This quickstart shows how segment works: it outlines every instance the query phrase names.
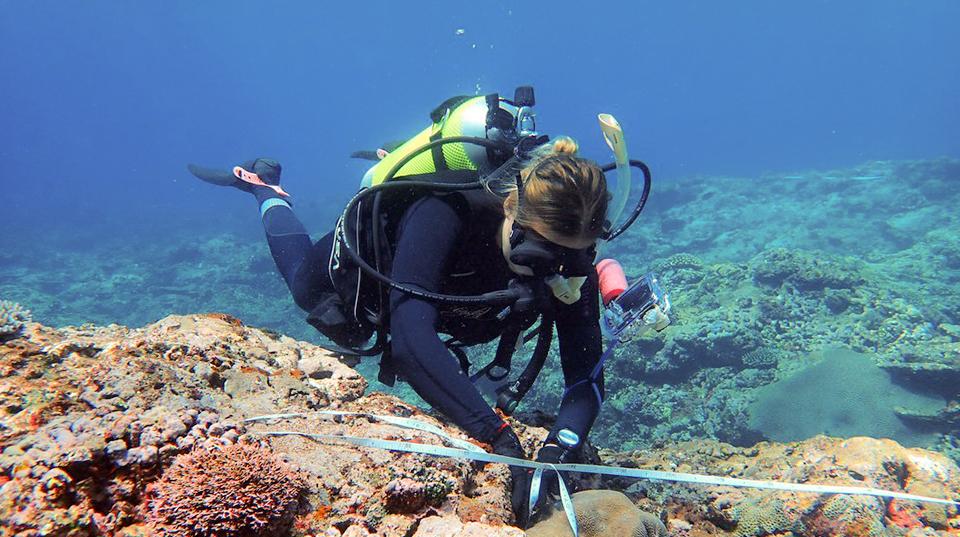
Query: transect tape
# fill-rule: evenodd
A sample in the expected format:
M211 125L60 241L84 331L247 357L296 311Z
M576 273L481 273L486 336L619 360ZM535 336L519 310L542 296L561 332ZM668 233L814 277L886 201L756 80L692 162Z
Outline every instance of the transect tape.
M468 444L471 448L458 448L344 435L336 435L287 431L269 431L256 434L268 436L298 436L320 441L350 444L369 448L510 465L544 471L564 471L673 482L826 494L860 495L948 505L960 507L960 502L944 499L873 488L845 486L799 484L674 472L588 464L557 463L549 464L489 453L466 441L452 437L437 427L430 424L408 418L361 413L326 411L319 411L314 414L333 416L362 416L405 428L432 433L453 444ZM264 421L309 416L302 413L259 416L243 420L247 422ZM572 509L567 509L568 519L571 518ZM566 509L569 498L563 498Z
M482 448L468 441L456 438L448 434L437 426L414 419L394 416L355 412L333 411L316 411L310 414L302 413L290 413L266 415L249 418L244 422L267 421L278 419L305 418L311 415L315 415L335 417L365 417L404 428L430 433L438 436L456 447L469 451L487 453Z

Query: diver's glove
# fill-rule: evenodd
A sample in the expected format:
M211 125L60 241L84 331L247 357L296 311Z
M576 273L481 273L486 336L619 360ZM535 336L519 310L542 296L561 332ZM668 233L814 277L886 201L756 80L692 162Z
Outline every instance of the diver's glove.
M552 443L545 443L539 450L535 461L548 464L558 464L564 462L568 450ZM558 472L553 470L544 470L541 481L541 488L540 497L553 496L559 496Z
M530 486L533 471L525 468L510 466L512 482L511 504L516 520L516 525L525 529L529 521L528 503ZM522 459L526 459L526 454L515 432L510 427L506 427L498 435L492 443L494 453L500 455Z
M527 488L524 508L527 512L528 521L532 521L545 506L550 505L560 496L559 479L563 478L566 484L566 472L560 472L550 469L544 469L541 474L538 493L535 502L531 507L530 502L531 497L530 490L534 485L533 480L534 470L528 470L530 476ZM542 444L534 461L547 464L556 464L568 462L569 450L551 442Z
M259 201L273 197L286 197L290 196L280 186L280 179L282 168L278 161L266 158L259 158L254 160L245 162L228 170L205 168L192 164L188 164L188 170L196 177L206 182L220 186L231 186L255 195Z

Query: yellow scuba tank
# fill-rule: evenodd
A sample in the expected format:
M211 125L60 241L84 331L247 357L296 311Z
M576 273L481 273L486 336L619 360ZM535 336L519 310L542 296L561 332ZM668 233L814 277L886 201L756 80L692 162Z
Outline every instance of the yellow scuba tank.
M361 187L368 187L380 184L391 169L407 156L435 140L461 136L490 139L514 143L521 137L536 133L535 117L531 108L534 103L532 87L520 87L513 101L499 98L497 94L472 97L462 96L449 99L436 108L431 115L432 124L389 153L366 172L361 183ZM487 148L471 143L447 143L432 150L422 152L401 167L394 177L400 177L434 173L445 170L467 170L490 171L501 163L491 161L491 155Z

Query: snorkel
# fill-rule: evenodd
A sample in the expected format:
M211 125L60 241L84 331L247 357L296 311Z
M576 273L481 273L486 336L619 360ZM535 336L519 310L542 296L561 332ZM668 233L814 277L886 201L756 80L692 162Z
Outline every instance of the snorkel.
M626 205L631 189L631 172L626 143L622 128L614 116L606 113L598 114L598 119L604 140L614 154L617 178L615 187L612 191L612 197L608 212L608 220L611 226L618 221Z
M670 302L667 294L661 287L655 274L647 274L629 286L622 266L615 259L606 258L596 263L599 288L604 308L601 317L601 332L610 343L591 376L599 375L603 364L613 353L619 344L633 340L652 330L659 332L669 325ZM612 115L603 113L598 115L601 130L608 147L614 152L615 164L601 167L606 172L616 167L617 177L608 214L609 229L598 248L598 258L610 241L624 232L635 220L644 206L649 195L651 184L650 171L643 162L630 160L622 127ZM614 228L623 212L631 191L631 170L634 166L640 169L644 177L644 188L636 208L624 223Z

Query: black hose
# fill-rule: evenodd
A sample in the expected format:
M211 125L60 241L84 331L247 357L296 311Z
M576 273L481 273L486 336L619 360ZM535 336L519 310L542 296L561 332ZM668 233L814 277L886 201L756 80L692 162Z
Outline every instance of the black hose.
M425 181L399 181L392 183L385 183L362 190L349 202L342 216L343 225L339 237L343 245L342 249L352 261L356 263L364 273L385 285L415 297L433 302L459 304L485 304L506 306L513 303L518 294L510 289L492 292L481 295L464 296L448 295L426 291L404 285L397 282L379 272L367 263L357 251L356 246L352 241L346 227L350 214L359 202L368 196L384 190L395 188L425 188L435 190L444 190L455 191L476 188L479 182L470 185L458 184L441 184Z
M630 159L628 165L640 169L644 177L644 186L641 197L627 221L614 230L609 232L604 240L611 241L627 230L635 221L642 211L646 203L650 193L652 184L652 175L648 166L643 161ZM611 163L600 167L604 173L611 171L616 168L616 163Z
M406 180L391 182L395 174L407 163L418 155L435 147L451 143L473 143L481 146L502 149L509 146L482 138L461 136L433 140L407 155L399 161L389 170L380 184L362 190L353 197L344 210L341 219L343 226L340 235L343 245L343 249L351 260L357 264L364 273L383 284L415 297L437 303L460 304L484 304L496 306L506 306L512 304L518 297L517 291L511 289L496 291L480 295L461 296L436 293L425 291L398 283L371 267L357 251L357 246L350 241L350 234L346 232L349 216L356 206L366 197L392 188L420 188L444 191L457 191L483 188L483 183L479 181L467 183L451 184L426 181Z
M516 382L502 390L498 398L497 407L507 415L512 414L519 403L532 387L536 379L544 367L552 341L554 320L552 314L544 312L538 330L534 332L538 335L538 340L530 360Z

